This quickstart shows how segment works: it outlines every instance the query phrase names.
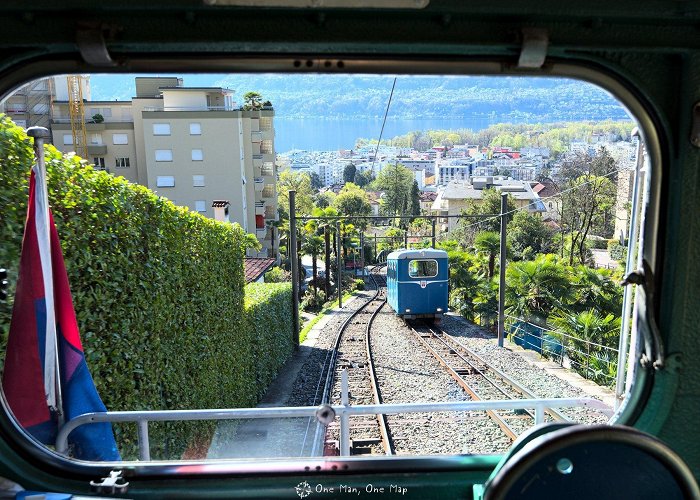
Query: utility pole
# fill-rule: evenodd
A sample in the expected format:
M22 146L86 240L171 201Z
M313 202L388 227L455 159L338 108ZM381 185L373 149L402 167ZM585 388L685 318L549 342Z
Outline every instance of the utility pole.
M500 222L501 226L500 237L500 259L499 282L498 322L498 346L503 348L504 342L504 324L505 316L504 312L505 304L505 282L506 260L506 229L507 197L507 193L501 193L501 205Z
M432 248L435 249L436 247L436 218L432 218Z
M299 274L297 248L296 220L295 205L295 190L288 191L289 197L290 208L289 212L290 216L290 230L289 247L288 251L291 261L292 283L292 315L293 327L292 331L294 348L298 350L299 344Z
M342 279L341 256L341 245L342 247L340 228L340 223L336 221L337 248L336 250L337 272L337 280L338 302L339 308L342 308Z

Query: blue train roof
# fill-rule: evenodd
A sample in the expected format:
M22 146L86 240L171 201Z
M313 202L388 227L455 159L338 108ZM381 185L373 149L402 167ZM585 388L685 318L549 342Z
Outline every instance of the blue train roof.
M422 258L447 258L447 253L446 251L429 248L423 249L405 249L393 251L387 256L387 260L409 259Z

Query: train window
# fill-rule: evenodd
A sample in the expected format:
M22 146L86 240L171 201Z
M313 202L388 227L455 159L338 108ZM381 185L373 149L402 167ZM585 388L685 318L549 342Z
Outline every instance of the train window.
M12 209L0 227L0 265L9 271L8 301L0 300L4 393L19 434L71 459L140 461L251 460L262 470L266 459L446 455L496 455L505 452L516 437L537 423L569 420L584 423L624 422L625 398L636 379L637 333L635 296L616 285L638 263L655 146L633 130L646 130L642 109L621 86L566 66L559 78L456 74L464 65L410 74L417 68L393 62L397 75L367 74L359 61L347 74L288 73L59 75L29 84L0 102L0 200ZM414 289L399 317L383 300L386 277L401 275L395 264L383 265L389 252L406 248L447 250L450 265L443 271L435 259L411 259L409 277L424 280L445 272L445 278ZM410 405L380 417L363 415L362 406L376 404L370 384L377 383L382 405ZM299 290L302 356L291 356L295 349L292 279ZM90 144L83 138L103 130L129 138L122 144ZM38 218L48 222L45 195L57 230L40 242L35 230ZM129 158L125 168L94 169L90 157ZM448 312L440 302L426 318L414 313L437 296L449 298ZM34 143L44 141L46 154L30 181ZM371 382L364 332L377 360L375 382ZM51 112L27 113L27 102L45 102ZM507 289L499 312L500 271ZM191 178L205 175L206 186L192 187ZM504 269L499 262L501 243L508 249ZM195 167L192 151L206 152ZM296 219L290 224L292 189ZM165 150L169 161L153 161ZM167 124L167 135L152 133Z
M438 265L437 260L411 260L409 263L409 276L412 278L428 278L437 276L438 272Z

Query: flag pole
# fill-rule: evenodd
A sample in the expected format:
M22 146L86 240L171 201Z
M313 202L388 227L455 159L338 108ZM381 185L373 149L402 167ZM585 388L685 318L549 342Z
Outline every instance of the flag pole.
M40 247L42 270L45 288L51 286L50 291L46 297L47 328L46 343L45 389L47 402L50 409L56 413L59 430L64 424L60 370L58 338L53 288L53 274L51 254L51 238L46 168L44 153L44 142L52 136L47 128L34 126L27 129L27 135L34 139L33 147L36 160L34 168L36 188L35 193L37 208L37 237Z

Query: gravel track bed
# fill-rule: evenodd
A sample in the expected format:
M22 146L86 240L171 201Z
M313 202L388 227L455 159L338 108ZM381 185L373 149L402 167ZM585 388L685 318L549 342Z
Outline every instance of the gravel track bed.
M538 398L565 398L592 397L579 389L537 367L531 365L520 355L507 349L498 348L494 336L481 327L467 322L460 318L447 316L443 319L442 326L443 330L463 345L470 349L497 368L529 390ZM598 423L608 423L609 417L598 411L586 408L564 408L559 410L564 415L576 422L589 424Z
M385 306L378 315L373 326L371 341L382 398L385 403L429 402L444 401L465 401L470 399L413 336L402 321L396 317L389 307ZM438 412L434 413L417 413L401 415L389 415L388 420L395 443L397 454L483 454L502 453L512 444L498 426L482 412Z
M319 383L322 373L329 362L331 352L334 347L338 330L342 324L352 313L363 305L374 293L370 282L367 290L359 293L353 300L343 307L343 311L333 315L321 332L306 361L300 370L292 392L286 403L287 406L311 406L320 404L320 393L323 389L323 382Z

